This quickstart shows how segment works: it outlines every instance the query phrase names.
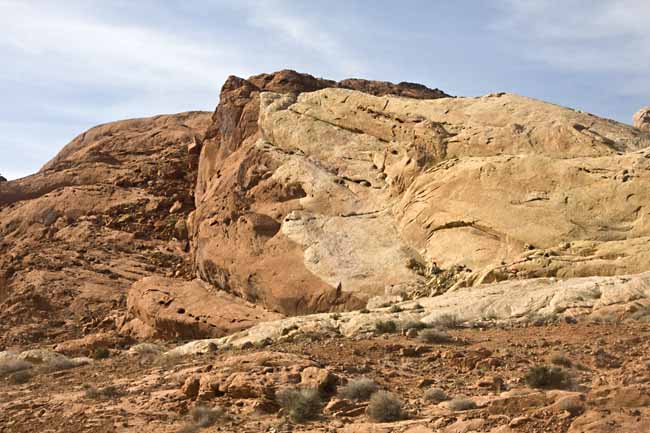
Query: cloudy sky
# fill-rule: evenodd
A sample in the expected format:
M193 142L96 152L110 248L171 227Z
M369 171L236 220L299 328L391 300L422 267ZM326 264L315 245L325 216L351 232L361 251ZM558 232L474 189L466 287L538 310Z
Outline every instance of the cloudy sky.
M0 173L11 179L34 172L77 134L94 125L113 120L198 109L213 110L218 100L219 87L228 75L248 76L257 73L290 68L333 79L357 77L394 81L414 81L442 89L454 95L471 96L497 91L514 92L577 108L629 123L634 110L650 103L650 0L457 0L453 1L413 0L335 0L324 2L289 0L137 0L64 0L58 1L0 0Z

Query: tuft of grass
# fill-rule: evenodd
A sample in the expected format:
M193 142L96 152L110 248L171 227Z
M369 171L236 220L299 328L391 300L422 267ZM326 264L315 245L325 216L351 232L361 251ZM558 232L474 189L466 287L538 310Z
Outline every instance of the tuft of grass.
M378 391L371 396L367 409L367 413L372 420L379 422L386 422L397 421L403 418L402 402L397 396L389 392L383 391Z
M476 403L472 400L468 398L462 397L457 397L448 402L448 406L450 410L455 411L463 411L470 410L478 408L477 407Z
M443 389L439 388L431 388L426 391L424 395L424 400L428 402L438 403L449 400L449 398Z
M379 334L393 333L397 332L397 324L396 322L392 320L382 321L380 320L375 323L375 331Z
M418 337L424 342L431 344L441 344L453 342L453 337L446 333L433 329L425 329L418 334Z
M439 316L432 321L432 324L436 327L450 329L460 328L461 322L457 315L448 313L446 313Z
M110 356L110 352L109 351L106 347L101 346L96 348L95 348L93 352L93 359L99 360L108 358Z
M120 392L118 388L113 385L109 385L105 387L101 388L95 388L86 384L85 394L86 398L98 400L105 399L111 399L119 397L122 393Z
M550 360L552 364L568 368L572 367L572 362L565 354L561 353L557 353L552 355Z
M286 412L292 421L300 423L316 418L320 412L322 404L320 395L318 390L314 388L304 388L300 389L286 389L279 392L276 396L277 401Z
M571 382L569 374L561 368L557 367L551 367L543 365L540 365L530 368L524 377L524 381L530 386L534 388L557 389L566 389L571 386Z
M370 379L366 378L359 378L348 382L348 384L343 387L339 393L339 395L347 399L361 401L368 400L371 396L373 394L378 391L378 387L376 383Z
M409 321L404 321L400 323L400 329L404 331L406 331L412 329L420 330L429 328L430 326L429 324L416 320L407 320Z
M215 424L219 419L223 417L224 413L223 409L217 407L211 408L204 406L199 405L193 408L190 412L191 417L194 424L200 428L206 428L211 426Z

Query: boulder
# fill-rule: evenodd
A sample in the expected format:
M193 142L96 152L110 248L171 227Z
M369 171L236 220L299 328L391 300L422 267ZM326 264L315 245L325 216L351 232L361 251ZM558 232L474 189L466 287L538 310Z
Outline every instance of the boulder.
M633 126L641 130L650 132L650 105L641 109L636 113L634 114L633 119Z
M200 280L186 281L160 277L147 277L133 284L129 290L127 300L127 320L121 331L142 338L196 338L219 337L248 328L258 323L282 318L278 313L272 313L225 292L216 290Z

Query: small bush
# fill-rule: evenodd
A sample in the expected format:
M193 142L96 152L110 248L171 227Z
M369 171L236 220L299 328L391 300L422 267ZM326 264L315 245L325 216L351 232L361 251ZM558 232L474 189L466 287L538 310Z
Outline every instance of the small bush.
M121 393L118 388L113 385L109 385L105 387L101 388L95 388L86 384L85 396L90 399L110 399L120 397Z
M401 307L397 305L392 305L389 310L390 313L398 313L403 311Z
M101 359L105 359L109 357L110 353L108 349L104 347L96 347L93 353L93 358L97 360Z
M431 388L425 392L424 396L424 400L428 402L440 403L449 399L445 391L440 388Z
M459 328L461 323L457 315L453 314L446 313L441 315L435 319L432 323L437 327L449 329Z
M400 323L400 329L405 331L408 330L413 329L420 330L428 328L430 325L426 323L420 321L414 320L408 320L410 321L405 321Z
M214 408L210 408L203 406L197 406L191 410L190 414L193 422L197 427L204 428L209 427L215 424L219 419L223 417L224 413L222 409L218 407Z
M388 321L379 321L375 323L375 331L380 334L393 333L397 332L397 325L395 321L391 320L386 320Z
M524 377L524 381L530 386L534 388L561 389L566 389L571 385L571 381L567 372L558 367L550 367L543 365L530 368Z
M402 403L398 397L391 393L384 391L380 391L373 394L370 400L367 408L367 412L370 418L378 422L387 422L400 420L403 416Z
M360 378L355 380L352 380L342 388L339 394L343 397L351 400L355 400L359 401L363 400L367 400L379 389L376 383L370 379L366 378Z
M552 355L550 360L552 364L562 366L568 368L572 367L572 361L565 355L561 353L557 353L553 355Z
M284 409L289 417L295 422L303 422L317 417L320 412L321 406L321 399L318 390L314 388L304 388L302 389L286 389L279 392L276 397L278 402Z
M441 344L453 342L453 338L447 333L432 329L427 329L420 332L418 336L422 341L431 344Z
M463 411L470 410L478 408L477 407L476 403L472 400L464 397L457 397L448 402L448 406L450 410L455 411Z
M27 370L21 370L13 373L9 375L8 379L11 384L17 385L26 383L30 381L32 377L31 371Z

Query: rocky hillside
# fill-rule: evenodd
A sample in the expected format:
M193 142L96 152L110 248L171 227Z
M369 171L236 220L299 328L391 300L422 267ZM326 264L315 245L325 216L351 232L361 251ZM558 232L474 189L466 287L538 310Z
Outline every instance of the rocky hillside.
M499 93L474 98L454 97L422 85L352 79L335 82L287 70L245 78L228 77L214 113L191 112L100 125L78 136L36 174L0 185L0 432L194 432L198 431L424 433L636 433L649 430L650 302L650 135L647 109L636 113L634 127L514 94Z

